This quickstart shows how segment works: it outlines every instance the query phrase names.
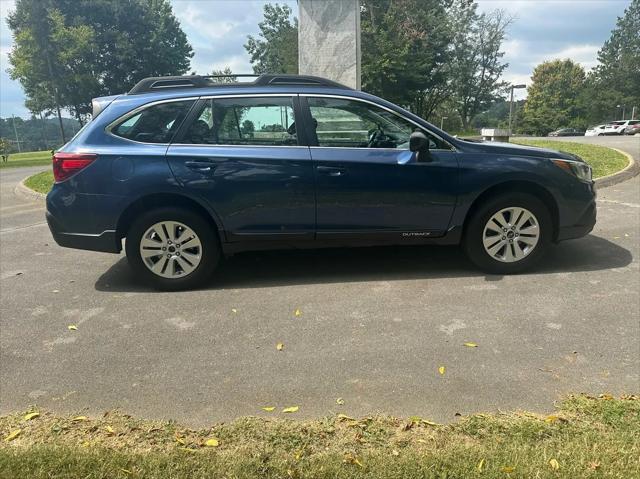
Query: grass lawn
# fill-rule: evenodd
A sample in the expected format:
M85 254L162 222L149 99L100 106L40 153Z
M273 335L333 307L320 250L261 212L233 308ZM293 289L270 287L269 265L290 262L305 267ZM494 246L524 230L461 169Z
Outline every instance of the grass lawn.
M63 417L40 411L39 416L30 418L23 413L0 417L0 477L43 479L78 478L144 478L148 479L199 478L534 478L621 478L640 477L640 400L636 395L617 399L604 395L597 398L584 396L571 397L561 403L554 415L544 416L528 413L480 414L463 418L454 424L439 425L417 417L402 420L388 417L370 417L355 419L342 415L307 421L284 419L280 409L265 413L257 406L257 413L267 417L247 417L201 429L191 429L172 422L150 422L111 412L99 417Z
M7 162L0 162L0 168L12 167L29 166L50 165L52 160L51 159L52 155L50 150L45 150L43 151L38 151L10 154Z
M53 173L52 171L43 171L45 172L38 173L27 178L24 184L31 189L41 193L45 194L49 192L54 182Z
M602 146L570 142L536 139L512 138L510 142L525 145L563 151L577 155L590 164L593 169L593 177L597 178L610 175L619 171L628 165L628 159L620 153L612 149Z

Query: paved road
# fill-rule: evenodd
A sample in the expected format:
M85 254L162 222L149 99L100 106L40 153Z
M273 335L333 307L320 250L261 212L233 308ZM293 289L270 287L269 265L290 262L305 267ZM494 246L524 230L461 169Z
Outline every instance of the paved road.
M44 223L42 207L13 197L13 185L30 170L0 170L0 285L2 298L0 326L0 413L23 409L30 403L68 413L82 409L94 413L116 407L133 414L156 418L172 418L195 425L246 415L267 415L259 407L300 405L299 417L342 412L355 415L383 412L399 415L421 415L446 422L461 413L517 408L550 411L554 400L569 392L639 393L640 389L640 274L640 177L600 191L598 224L592 236L556 246L537 272L510 277L484 276L469 265L457 248L398 248L242 254L227 262L219 278L207 290L163 294L143 289L132 279L123 257L63 249L54 244ZM617 145L640 159L638 138L603 138L597 142ZM477 349L462 346L467 340L478 344ZM276 351L277 342L285 343L284 351ZM437 372L440 365L447 367L443 377ZM335 404L338 397L344 398L344 407Z

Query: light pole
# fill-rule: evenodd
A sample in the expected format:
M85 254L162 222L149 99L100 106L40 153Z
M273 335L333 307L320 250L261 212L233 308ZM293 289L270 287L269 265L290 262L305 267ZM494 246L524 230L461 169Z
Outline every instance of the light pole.
M520 84L516 85L511 85L510 88L510 96L509 117L509 133L511 136L512 123L513 109L513 105L514 89L521 89L526 88L526 84Z
M626 106L624 105L617 105L617 108L622 108L622 116L621 120L624 121L624 119L626 111L625 112Z
M440 129L443 130L443 124L445 119L448 119L448 117L444 116L442 117L441 118L441 122Z

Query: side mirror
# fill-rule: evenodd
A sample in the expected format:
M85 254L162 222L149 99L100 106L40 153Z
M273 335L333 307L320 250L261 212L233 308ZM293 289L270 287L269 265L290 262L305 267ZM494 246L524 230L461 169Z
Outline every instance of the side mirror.
M414 131L410 136L409 143L409 147L410 151L415 152L418 161L429 161L428 157L429 153L429 139L423 132L419 131Z

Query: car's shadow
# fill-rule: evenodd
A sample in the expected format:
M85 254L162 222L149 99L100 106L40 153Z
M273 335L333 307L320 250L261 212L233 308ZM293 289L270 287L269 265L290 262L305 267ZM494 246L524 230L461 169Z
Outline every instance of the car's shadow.
M388 281L412 279L435 279L465 277L484 277L488 281L499 281L501 276L485 275L476 269L466 258L460 248L437 246L407 246L403 247L385 247L276 251L242 253L223 261L213 278L204 289L239 288L251 288L305 284L337 283L367 281ZM582 239L569 241L553 246L540 264L528 274L545 274L563 272L595 271L623 267L632 262L632 255L628 250L603 238L590 235ZM143 292L153 291L135 279L124 257L106 271L95 283L95 288L100 291Z

